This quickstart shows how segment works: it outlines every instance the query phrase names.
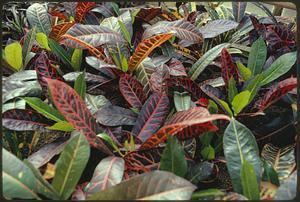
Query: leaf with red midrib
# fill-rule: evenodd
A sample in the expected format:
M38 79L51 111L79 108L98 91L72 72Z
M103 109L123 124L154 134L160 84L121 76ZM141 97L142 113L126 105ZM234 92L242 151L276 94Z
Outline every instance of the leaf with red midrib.
M107 154L112 155L112 153L109 149L100 138L97 137L97 133L101 132L101 130L91 113L86 106L84 102L74 89L69 86L65 83L57 80L46 79L54 103L57 108L60 112L71 125L76 129L83 132L90 144L92 146L101 150Z
M128 74L122 74L119 81L119 85L120 91L123 96L130 106L136 108L140 109L146 100L147 99L145 94L143 91L143 87L136 79L132 77Z
M176 135L177 139L184 140L189 139L199 135L204 132L211 131L216 131L218 128L211 123L211 121L220 119L227 120L231 120L228 116L221 114L214 114L210 115L207 109L200 107L195 107L185 111L181 111L174 114L172 118L168 121L165 124L161 129L150 137L141 145L141 149L152 148L156 146L160 143L166 140L168 135Z
M297 78L289 78L282 81L277 84L272 86L270 90L267 92L266 93L264 97L257 101L255 105L259 110L259 111L263 111L269 106L277 101L281 98L286 94L291 91L297 88Z
M94 7L96 6L96 2L78 2L77 6L76 7L76 16L75 21L81 23L84 19L88 11L89 11Z
M49 37L57 41L58 42L59 42L61 38L75 23L76 22L65 22L54 26L52 26L52 29L49 35Z
M169 101L168 97L166 93L153 93L148 99L143 106L137 119L137 121L132 131L139 139L143 142L151 135L156 132L163 123L168 113L169 107Z
M231 56L226 48L223 48L222 52L221 53L221 71L222 77L225 83L226 89L228 86L228 84L231 77L233 77L238 84L239 80L238 71L236 66L233 62Z

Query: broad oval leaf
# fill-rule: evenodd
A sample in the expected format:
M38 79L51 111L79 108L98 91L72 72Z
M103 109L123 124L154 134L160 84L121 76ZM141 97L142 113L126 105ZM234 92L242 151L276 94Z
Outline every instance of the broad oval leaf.
M177 111L184 111L190 109L191 105L191 97L187 94L189 93L183 92L184 93L174 92L174 102L176 110Z
M140 109L143 105L147 98L145 93L144 93L142 85L134 78L132 77L128 74L122 74L120 78L119 83L120 91L125 99L131 107L137 108Z
M161 157L160 162L160 170L163 170L171 172L177 175L177 176L184 177L187 171L187 162L185 158L185 153L183 149L178 142L177 138L173 136L169 136L167 142L166 146Z
M186 180L171 173L164 171L153 171L153 172L142 174L132 178L117 185L107 189L92 196L87 199L92 200L135 200L133 199L142 200L187 200L191 198L192 193L197 187Z
M50 33L51 29L51 24L49 16L45 7L42 5L38 3L35 3L28 7L28 8L26 11L26 16L29 22L32 27L36 27L38 32L42 32L47 35Z
M250 53L248 58L248 62L247 66L251 72L253 76L254 76L261 73L262 70L267 56L267 48L263 38L259 37L261 38L258 39L252 44Z
M13 68L18 71L22 68L23 64L22 57L22 47L20 43L19 42L15 42L10 44L6 46L5 45L4 52L5 58L8 64Z
M168 135L176 135L178 139L183 140L192 138L199 135L204 132L211 131L216 131L218 128L211 123L211 121L219 119L230 120L228 116L220 114L216 114L210 115L206 108L200 107L195 107L186 111L182 111L175 113L171 119L167 121L163 127L158 131L147 139L141 146L141 148L152 148L162 142L166 140Z
M162 125L166 117L169 110L169 101L168 97L166 93L153 93L147 100L144 104L137 119L137 121L135 125L132 130L133 135L134 134L143 142L159 129L161 125Z
M234 112L235 115L239 114L244 108L248 105L250 96L251 95L249 91L247 90L245 90L238 94L234 97L232 102L231 105L232 103L232 108Z
M3 192L3 196L8 199L16 198L27 199L39 199L39 197L35 191L37 186L36 184L35 177L31 170L19 159L15 156L3 148L2 151L2 156L3 168L2 172Z
M171 22L166 21L162 21L155 24L146 29L143 35L143 39L149 38L150 37L154 35L167 33L172 32L174 32L174 35L179 38L183 40L187 40L194 43L201 43L203 40L202 35L198 28L196 26L189 22L184 20L179 20Z
M69 86L63 82L56 80L46 79L54 103L57 108L60 112L71 125L76 129L83 132L90 144L94 147L99 149L108 154L113 154L109 149L104 143L101 139L97 138L97 134L101 130L97 124L95 119L87 108L84 102L78 94Z
M129 66L129 70L131 71L135 70L138 65L157 47L164 43L166 41L170 39L173 35L173 33L165 33L167 34L162 34L154 36L150 38L144 40L140 43L139 44L135 50L134 54L130 57Z
M120 183L122 180L124 172L125 163L123 159L119 157L108 157L104 159L100 161L100 162L95 169L93 176L91 180L84 189L88 197L94 194L113 186Z
M74 190L88 161L90 154L90 149L89 144L83 134L79 133L72 137L66 145L58 160L56 161L55 166L55 175L52 182L52 185L54 188L64 200L68 199Z
M200 28L200 32L202 33L204 39L205 38L213 38L223 33L231 30L237 28L237 25L238 27L239 23L230 20L218 19L219 20L214 20L208 23L203 27Z
M137 114L132 111L128 109L117 106L112 105L108 104L100 108L95 114L96 120L101 124L107 126L116 126L129 125L133 125L136 123L137 115Z
M227 163L227 168L230 175L234 190L238 193L242 193L242 185L240 175L243 162L243 158L253 165L258 183L260 183L261 167L258 147L255 138L250 130L240 123L233 118L230 123L227 127L224 133L223 142L224 153Z
M278 189L276 195L274 199L277 200L292 200L296 198L297 194L297 171L294 171Z

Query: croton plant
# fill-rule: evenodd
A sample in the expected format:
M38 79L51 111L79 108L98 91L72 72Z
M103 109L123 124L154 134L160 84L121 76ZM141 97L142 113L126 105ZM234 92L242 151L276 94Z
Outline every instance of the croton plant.
M296 28L294 19L285 20L272 14L264 4L256 2L233 2L231 7L225 7L222 3L178 2L172 7L165 3L142 4L109 2L62 2L58 3L6 3L3 8L2 83L3 194L6 199L124 200L137 199L219 199L224 200L247 199L252 200L291 199L296 196L296 170L295 155L297 114L296 43ZM267 18L245 12L247 5L256 7L266 13Z

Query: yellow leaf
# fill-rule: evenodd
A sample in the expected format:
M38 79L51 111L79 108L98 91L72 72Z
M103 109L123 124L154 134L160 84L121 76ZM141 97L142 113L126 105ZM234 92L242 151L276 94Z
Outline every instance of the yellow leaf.
M6 46L4 50L5 56L5 58L8 64L13 68L18 71L22 68L23 64L22 63L22 48L20 43L19 42L15 42Z
M51 51L51 50L48 44L48 38L45 34L40 32L41 33L37 33L36 36L36 40L41 47L49 51Z

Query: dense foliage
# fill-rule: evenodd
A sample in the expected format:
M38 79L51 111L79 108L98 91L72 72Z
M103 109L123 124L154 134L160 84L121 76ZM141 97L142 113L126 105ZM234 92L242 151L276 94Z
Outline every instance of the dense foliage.
M130 7L124 4L108 2L101 3L89 2L65 2L61 3L5 3L2 64L3 78L2 103L3 145L2 155L3 169L3 194L6 199L70 199L74 200L127 199L220 199L224 200L241 199L293 199L296 194L296 165L294 151L296 143L297 106L296 101L296 31L295 22L282 22L280 18L275 16L261 3L251 3L267 13L268 17L261 17L246 13L247 2L233 2L231 10L218 3L176 3L177 8L171 8L162 3L160 7L148 7L144 6Z

